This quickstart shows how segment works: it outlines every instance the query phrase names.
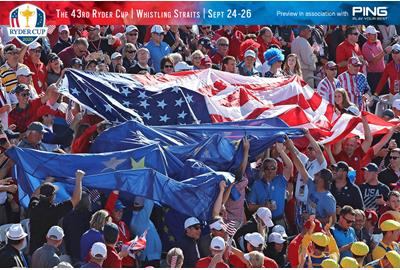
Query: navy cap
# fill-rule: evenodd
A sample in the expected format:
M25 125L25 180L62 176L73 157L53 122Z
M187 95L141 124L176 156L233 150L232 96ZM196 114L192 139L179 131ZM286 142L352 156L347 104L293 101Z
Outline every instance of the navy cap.
M369 163L367 166L362 168L364 171L373 172L378 172L379 168L378 167L375 163Z
M35 131L39 132L44 133L46 132L44 127L42 123L38 122L32 122L28 127L27 131Z
M59 56L55 53L50 53L48 56L48 60L51 61L59 59Z
M211 47L211 41L210 39L206 37L203 37L199 39L198 44L201 45L202 45L209 48Z
M343 161L341 161L337 162L338 163L332 165L333 168L338 169L343 169L345 171L349 171L349 167L347 163Z
M395 117L395 115L393 111L394 110L388 109L387 109L383 112L382 116L386 116L390 118L391 119Z
M104 225L103 233L105 240L106 244L112 244L116 242L118 238L119 232L118 226L114 223L109 223Z
M72 58L71 61L71 66L74 65L81 65L82 67L82 60L78 58Z
M17 84L11 92L11 93L16 94L20 93L24 91L28 91L29 93L29 89L27 85L23 84Z
M19 132L14 132L11 130L7 129L5 130L4 131L5 135L6 134L8 139L15 139L19 138L20 134Z

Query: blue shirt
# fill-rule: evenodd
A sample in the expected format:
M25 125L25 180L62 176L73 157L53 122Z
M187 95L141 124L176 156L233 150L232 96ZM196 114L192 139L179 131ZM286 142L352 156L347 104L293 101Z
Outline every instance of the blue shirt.
M167 55L171 53L171 49L169 45L163 41L159 44L161 45L157 45L151 40L144 46L149 50L150 54L150 58L151 64L150 64L155 70L155 72L161 72L161 66L160 68L161 60L162 58Z
M103 235L101 232L94 229L89 229L89 230L85 232L82 236L80 240L80 252L81 260L84 262L89 253L93 244L97 242L101 242L104 243L104 240Z
M337 223L335 226L331 228L332 234L336 241L338 248L340 248L348 244L353 243L357 241L355 230L351 227L347 230L342 229ZM341 258L346 257L353 257L353 256L350 250L346 250L348 251L341 252L340 255Z
M330 191L320 192L316 191L314 180L310 179L306 182L309 189L308 204L308 210L314 214L315 214L317 219L325 218L330 216L336 213L336 200Z
M150 261L153 260L160 260L161 258L162 247L161 240L155 227L150 218L154 204L154 201L146 199L144 201L144 207L138 212L134 210L130 225L132 232L136 235L140 236L148 229L146 237L147 242L146 249L142 251L139 257L143 262L146 258Z
M273 200L276 204L276 208L272 213L272 217L274 218L282 216L284 213L285 201L285 197L287 182L286 178L283 175L279 174L271 181L267 183L267 182L261 179L255 181L247 198L248 203L253 204L261 205L265 205L269 200Z

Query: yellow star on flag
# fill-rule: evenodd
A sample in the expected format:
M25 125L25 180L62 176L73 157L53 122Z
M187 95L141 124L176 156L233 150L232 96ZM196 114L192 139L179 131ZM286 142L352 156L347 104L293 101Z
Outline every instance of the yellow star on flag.
M145 168L145 157L143 157L143 158L138 161L137 161L133 158L131 158L131 163L132 169L140 169Z

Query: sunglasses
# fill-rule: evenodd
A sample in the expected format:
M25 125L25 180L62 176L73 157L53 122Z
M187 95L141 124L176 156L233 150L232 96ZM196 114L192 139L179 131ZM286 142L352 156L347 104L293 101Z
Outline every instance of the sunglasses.
M36 49L38 50L31 50L35 53L41 53L43 51L40 49Z
M128 36L137 36L139 34L137 33L129 33Z
M22 93L24 94L20 94L20 96L24 97L28 97L29 95L29 93Z
M276 167L265 167L264 171L265 170L276 170Z
M348 223L346 224L351 224L355 222L355 220L350 220L344 217L342 218Z
M173 68L173 66L171 65L165 65L164 68Z
M134 50L128 50L130 51L126 51L126 53L136 53L136 51Z
M193 57L193 59L200 60L203 58L201 57Z
M357 32L353 33L351 33L351 35L355 35L358 36L360 34Z
M395 156L389 156L389 159L397 160L399 157Z
M228 44L224 44L226 43L222 44L218 44L219 46L228 47L230 45Z

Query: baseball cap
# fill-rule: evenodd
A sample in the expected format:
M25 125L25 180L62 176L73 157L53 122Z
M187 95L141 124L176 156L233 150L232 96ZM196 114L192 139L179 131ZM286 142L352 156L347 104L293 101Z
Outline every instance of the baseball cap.
M248 56L255 58L256 58L256 55L254 51L252 50L247 50L244 55L244 57L250 57Z
M184 223L184 228L186 229L192 226L196 225L200 225L200 221L197 218L193 217L189 217L191 218L187 218Z
M207 37L203 37L199 39L198 44L203 46L207 48L210 48L211 46L211 40Z
M139 31L137 27L134 25L130 25L126 27L125 32L126 33L132 32L133 31L137 31L138 32Z
M395 99L392 104L392 108L394 108L398 110L400 110L400 99Z
M285 242L285 240L281 234L277 232L272 232L268 237L268 243L276 243L281 244Z
M16 94L20 93L24 91L28 91L29 93L29 89L27 85L23 84L17 84L14 88L11 93Z
M389 261L393 268L400 268L400 255L396 250L392 250L388 252L385 255L388 260Z
M247 233L244 238L247 242L248 242L254 247L259 247L260 245L264 245L265 240L263 236L259 233L256 232L252 233Z
M272 232L275 232L281 234L283 238L287 238L288 237L286 233L285 228L281 225L277 224L279 225L275 225L272 229Z
M324 247L328 246L330 240L327 235L321 232L316 232L318 233L313 233L311 237L312 242L319 246Z
M384 232L391 231L395 231L400 230L400 223L394 220L386 220L380 225L380 229Z
M114 242L118 239L119 231L118 226L114 223L108 223L104 225L103 233L106 243L116 243Z
M111 60L114 60L119 57L123 57L122 56L119 52L114 52L111 56Z
M20 68L16 71L16 76L27 76L35 74L36 73L31 72L29 68L30 67L24 66Z
M375 35L376 34L380 32L378 31L377 31L375 27L371 25L370 25L366 28L365 33L367 34L371 34Z
M29 46L29 50L34 50L40 47L42 47L40 43L39 42L35 42L30 45Z
M337 162L338 163L332 165L333 168L337 169L341 169L348 172L349 171L349 167L347 163L343 161L341 161Z
M345 257L341 260L340 264L342 268L359 268L359 264L358 264L357 260L351 257Z
M9 52L19 52L19 49L13 44L9 44L5 45L3 50L5 54Z
M50 53L48 56L48 60L51 61L59 59L59 56L55 53Z
M393 111L394 110L389 109L386 109L382 114L382 116L386 116L391 119L395 117L395 115Z
M64 236L64 232L62 228L58 226L52 226L49 230L47 234L47 238L49 238L55 240L62 240Z
M88 31L93 31L97 29L98 30L100 30L100 25L94 25L96 26L91 25L89 26L87 26L86 29Z
M392 45L392 51L391 52L395 51L396 52L400 52L400 44L396 43L397 44Z
M274 226L274 223L272 221L272 215L270 209L269 209L266 207L260 207L256 212L256 216L257 216L264 222L265 226L270 227Z
M218 236L212 239L210 244L210 248L214 250L221 251L225 249L225 242L223 238Z
M46 132L44 127L42 123L38 122L34 121L36 122L33 122L29 125L27 130L30 131L35 131L39 132L44 133Z
M21 224L17 223L19 224L12 224L6 233L7 238L11 240L20 240L26 237L29 234L25 233L25 232Z
M369 221L373 221L371 222L376 223L378 220L378 216L376 212L377 211L375 211L371 209L368 209L364 211L366 216L366 220Z
M114 207L115 210L119 211L125 208L124 204L119 200L117 200Z
M309 25L302 25L300 26L299 27L299 32L306 30L310 30L313 28Z
M339 268L339 266L337 262L335 260L331 259L324 259L326 260L322 261L321 266L323 268Z
M225 230L225 226L226 226L224 222L223 223L222 219L217 219L217 220L210 224L209 227L212 230L213 229L218 231L223 230Z
M379 168L378 167L375 163L369 163L367 166L362 168L364 171L373 172L378 172Z
M78 58L74 57L76 58L72 58L70 64L73 65L81 65L82 67L82 60Z
M356 241L358 242L354 242L351 246L351 251L354 255L359 256L366 256L368 254L369 250L369 248L367 244L361 241Z
M156 33L160 34L164 33L164 31L161 25L153 25L151 29L151 33Z
M323 230L323 228L321 222L317 219L315 219L313 220L315 224L314 231L313 231L314 233L318 232L322 232ZM310 219L309 219L304 223L304 227L307 231L308 230L311 228L311 224L312 220Z
M40 188L40 195L44 196L45 197L49 197L56 193L57 189L57 188L54 184L47 182L44 182Z
M101 258L105 259L107 256L107 249L105 244L100 242L97 242L93 244L90 251L91 256L95 258Z
M181 61L177 63L174 67L175 71L177 72L182 71L193 70L193 67L186 63L187 62Z
M350 64L354 66L362 66L362 63L358 57L354 56L348 59L348 64Z
M60 25L58 28L58 32L60 33L64 31L68 31L69 33L69 29L67 25Z
M338 66L337 65L334 61L329 61L325 64L325 68L328 69L337 69Z

